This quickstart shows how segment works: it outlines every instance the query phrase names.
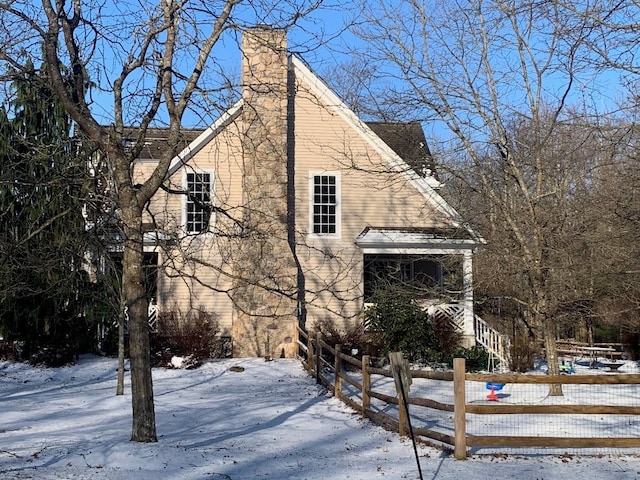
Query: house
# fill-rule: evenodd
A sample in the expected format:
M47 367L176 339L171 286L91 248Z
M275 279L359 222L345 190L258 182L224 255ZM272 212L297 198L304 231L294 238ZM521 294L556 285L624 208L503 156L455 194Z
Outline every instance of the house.
M481 239L461 221L457 213L438 193L439 186L420 124L368 124L360 120L301 60L287 53L285 32L260 26L243 33L242 98L205 131L186 131L191 140L173 161L163 189L151 200L146 221L151 226L145 240L146 255L159 263L154 294L158 312L209 312L217 321L224 334L232 338L234 356L294 356L297 351L297 325L311 329L317 320L331 319L340 324L359 321L368 297L381 282L406 282L425 289L425 302L438 303L454 300L462 313L460 324L469 343L474 343L472 254ZM146 155L137 161L135 174L143 178L154 165L154 142L151 138Z

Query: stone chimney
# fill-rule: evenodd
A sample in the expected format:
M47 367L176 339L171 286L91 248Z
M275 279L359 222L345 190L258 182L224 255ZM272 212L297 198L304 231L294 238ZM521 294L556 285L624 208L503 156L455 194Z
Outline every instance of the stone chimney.
M263 26L253 28L244 32L242 44L242 97L243 101L242 120L243 124L244 192L245 204L253 222L244 227L259 230L267 223L275 227L281 223L286 225L287 203L286 195L287 179L287 86L288 64L286 45L285 31Z
M268 27L255 27L244 32L242 43L242 97L245 107L243 111L245 124L254 133L261 137L272 135L284 135L282 142L286 143L286 116L288 63L285 31ZM275 148L275 142L281 142L280 138L273 142ZM263 130L261 136L257 129Z
M296 352L296 267L288 239L288 223L287 178L288 170L287 145L287 94L288 62L285 31L268 27L255 27L244 32L242 44L242 95L243 201L242 234L233 253L235 280L233 298L236 309L233 332L235 356L293 357Z

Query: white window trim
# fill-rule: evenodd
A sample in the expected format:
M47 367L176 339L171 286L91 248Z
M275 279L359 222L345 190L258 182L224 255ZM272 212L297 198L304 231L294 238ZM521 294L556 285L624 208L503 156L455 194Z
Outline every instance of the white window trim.
M208 229L202 232L190 231L187 228L187 213L188 195L184 195L182 203L182 226L183 230L186 235L209 235L213 233L216 219L215 211L212 211L209 220ZM191 168L189 169L185 169L182 176L182 183L184 191L188 191L187 173L202 174L210 174L210 194L211 204L214 205L215 199L215 176L213 170L203 169L195 169Z
M308 201L308 213L309 217L308 226L308 237L316 239L341 239L341 229L342 223L341 218L342 204L341 181L341 172L337 171L310 171L308 178L308 188L309 192ZM336 232L331 234L314 233L314 176L333 176L336 180Z

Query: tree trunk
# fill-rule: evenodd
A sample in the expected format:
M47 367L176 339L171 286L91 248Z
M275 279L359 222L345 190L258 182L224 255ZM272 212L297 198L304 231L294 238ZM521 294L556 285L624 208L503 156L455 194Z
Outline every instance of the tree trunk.
M541 269L534 269L532 285L534 285L533 291L536 296L536 300L533 306L534 316L534 325L536 325L538 331L536 336L543 339L545 352L545 358L547 362L547 370L549 375L559 375L560 372L556 336L556 326L553 318L549 313L549 298L546 292L548 286L544 280L545 276ZM549 387L549 396L563 396L562 384L551 384Z
M124 386L125 342L125 324L127 315L125 311L124 302L120 302L120 306L118 318L118 358L117 381L117 386L116 395L124 395Z
M149 343L149 334L147 313L148 309L144 285L143 258L142 210L132 202L120 202L128 207L122 208L122 219L124 224L125 236L123 263L123 293L129 316L129 339L133 421L131 441L142 442L157 442L155 419L153 391Z
M545 350L545 356L547 361L548 375L559 375L560 373L554 322L550 318L546 317L543 320L543 330ZM551 384L549 387L549 396L563 396L562 386L561 384Z

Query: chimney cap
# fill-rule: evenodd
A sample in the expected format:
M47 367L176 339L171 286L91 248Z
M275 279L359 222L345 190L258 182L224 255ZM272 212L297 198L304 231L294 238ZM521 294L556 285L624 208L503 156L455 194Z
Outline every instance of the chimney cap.
M286 28L276 27L270 24L264 23L259 23L247 28L246 30L252 31L250 30L277 31L284 31L285 29Z

